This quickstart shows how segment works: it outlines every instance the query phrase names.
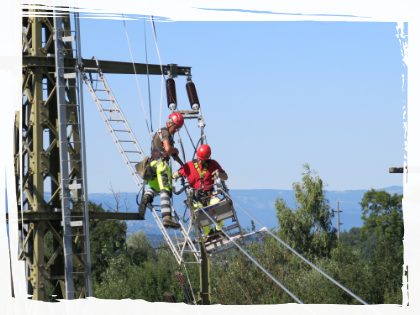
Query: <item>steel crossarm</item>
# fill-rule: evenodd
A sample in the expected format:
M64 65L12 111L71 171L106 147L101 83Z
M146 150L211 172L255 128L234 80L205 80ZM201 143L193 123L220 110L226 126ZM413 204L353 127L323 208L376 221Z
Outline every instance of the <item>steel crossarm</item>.
M58 122L60 169L60 186L63 238L65 272L65 298L69 300L76 298L73 293L77 292L86 296L92 296L91 281L89 223L87 197L87 186L85 140L85 131L83 111L83 101L81 85L81 74L77 67L72 69L76 72L69 72L64 63L65 56L71 51L75 51L77 60L81 63L81 50L80 31L78 15L75 14L75 30L71 31L72 36L65 36L60 12L54 11L54 41L56 77L56 87ZM70 104L66 98L66 91L70 86L76 88L77 96L76 104ZM82 287L80 291L75 291L74 279L77 275ZM81 250L72 247L76 240L81 240ZM74 156L74 147L80 147L80 157ZM76 164L81 166L80 171L73 172ZM76 44L76 49L70 48L66 44ZM76 210L80 211L79 215L74 214Z

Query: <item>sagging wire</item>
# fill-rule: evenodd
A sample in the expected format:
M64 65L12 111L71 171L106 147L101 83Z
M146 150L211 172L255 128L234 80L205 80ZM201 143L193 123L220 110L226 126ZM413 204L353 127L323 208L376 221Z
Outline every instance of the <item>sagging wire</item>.
M236 247L241 251L256 265L269 277L278 285L288 294L295 300L301 304L305 304L298 298L273 276L263 267L245 250L235 241L235 238L230 237L230 235L226 233L226 231L222 228L220 226L199 204L199 203L194 200L194 202L197 206L197 208L203 212L210 220L217 227L223 232Z
M236 279L233 274L233 273L229 267L226 261L225 261L221 258L217 256L216 256L226 267L226 268L231 276L232 276L237 284L240 288L243 293L246 297L251 305L253 305L253 304L250 298L246 293L242 287Z
M150 123L151 129L151 133L153 133L152 116L151 97L150 86L149 69L148 58L147 49L147 45L146 26L145 21L143 18L144 30L144 35L145 49L146 63L147 77L148 81L149 107Z
M162 103L163 85L163 79L164 79L166 83L166 78L165 78L161 60L160 54L157 41L156 29L155 28L153 15L150 15L151 19L151 24L152 26L155 43L159 60L159 63L161 71L162 78L161 85L161 96L160 111L160 115L159 126L161 129L162 110ZM150 7L150 3L149 1L149 5Z
M143 101L141 93L141 91L138 79L136 70L133 56L130 42L128 32L126 27L125 18L124 14L122 12L123 22L127 39L129 48L130 54L132 60L133 68L136 80L139 93L141 102L148 131L150 138L151 136L152 138L151 133L147 119L147 117Z
M188 135L192 145L195 151L196 151L196 145L195 147L192 139L187 128L186 124L184 124L185 128L186 131Z
M320 269L300 254L286 243L274 234L269 230L266 231L287 248L290 250L300 258L310 265L312 267L323 275L332 282L338 286L351 296L356 299L360 302L365 305L369 305L369 304L338 282ZM257 223L262 227L264 227L262 224L251 215L233 199L229 196L229 200L230 199L249 216L253 221ZM223 192L227 194L223 189L222 190Z

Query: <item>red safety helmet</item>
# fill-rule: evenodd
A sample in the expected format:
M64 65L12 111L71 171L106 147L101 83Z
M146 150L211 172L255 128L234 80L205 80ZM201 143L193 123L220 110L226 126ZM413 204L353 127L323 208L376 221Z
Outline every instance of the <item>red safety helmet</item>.
M181 128L182 127L184 123L184 119L182 115L183 114L181 114L177 112L172 112L174 113L170 114L168 118L169 118L171 122L172 122L176 125Z
M208 145L204 144L198 148L198 149L196 154L198 159L203 160L208 160L210 158L211 154L211 149Z

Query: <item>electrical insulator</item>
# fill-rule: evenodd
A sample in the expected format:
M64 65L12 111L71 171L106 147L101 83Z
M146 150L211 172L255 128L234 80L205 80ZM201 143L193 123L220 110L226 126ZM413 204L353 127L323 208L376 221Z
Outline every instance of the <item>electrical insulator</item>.
M174 79L170 78L169 77L166 81L166 85L167 99L169 109L174 110L177 108L176 96L176 92L175 83Z
M195 86L195 85L192 81L188 81L190 82L187 82L186 87L189 100L191 107L194 110L198 110L200 106L197 93Z

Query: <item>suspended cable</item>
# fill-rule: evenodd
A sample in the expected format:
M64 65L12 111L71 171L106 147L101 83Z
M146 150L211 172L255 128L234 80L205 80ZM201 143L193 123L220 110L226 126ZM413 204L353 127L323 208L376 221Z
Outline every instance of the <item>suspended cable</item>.
M243 293L246 297L251 305L253 305L252 301L251 300L242 287L236 279L233 274L233 273L229 267L226 261L223 261L220 257L216 256L226 267L226 268L231 276L232 276L237 284L240 288Z
M196 151L196 147L195 147L192 139L190 135L187 127L186 124L184 124L185 128L186 131L188 135L192 145L195 151Z
M130 42L129 37L126 26L124 14L122 12L123 22L127 39L129 48L130 54L132 60L133 68L136 80L139 93L141 102L148 131L150 137L152 137L147 119L147 117L143 101L142 97L139 83L136 70L132 52L131 46Z
M320 269L300 254L286 243L274 234L269 230L267 230L268 233L275 238L286 247L307 263L312 267L323 275L346 292L353 297L362 303L362 304L369 305L369 304L349 290L334 279ZM229 196L229 200L230 199L244 211L253 221L257 223L262 227L264 227L262 224L251 215L243 208L233 199ZM222 190L223 192L227 194L223 189Z
M301 304L305 304L298 298L281 283L273 276L263 267L245 250L238 244L237 243L234 238L230 237L223 228L221 228L219 224L217 224L213 218L199 205L199 203L194 200L194 203L197 207L197 209L201 210L219 230L223 232L236 247L241 251L256 265L269 277L278 285L288 294L295 300Z
M149 67L148 60L147 47L147 43L146 26L145 21L143 18L144 30L144 37L145 47L146 65L147 75L148 83L149 109L150 121L151 133L153 133L152 116L151 98L150 85Z
M155 45L156 47L159 60L160 70L161 68L161 73L162 77L165 81L166 83L166 78L165 78L161 60L160 54L157 41L156 29L155 28L153 15L150 15L151 19L151 21L154 37ZM161 89L161 94L160 113L160 128L161 128L162 110L162 100L163 82L162 80ZM150 3L149 1L149 5L150 7Z

